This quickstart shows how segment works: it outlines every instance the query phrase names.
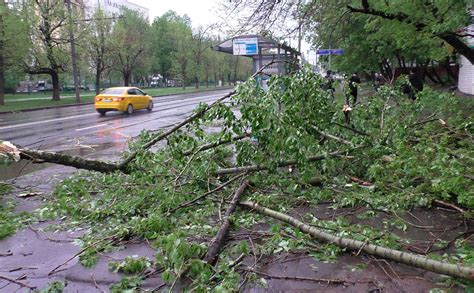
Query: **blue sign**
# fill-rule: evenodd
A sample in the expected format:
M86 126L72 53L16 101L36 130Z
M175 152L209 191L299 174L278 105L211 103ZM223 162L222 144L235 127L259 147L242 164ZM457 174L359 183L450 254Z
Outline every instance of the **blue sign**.
M259 53L257 51L257 44L255 43L251 44L246 44L246 49L245 47L246 55L251 55Z
M331 54L336 55L340 55L344 54L344 50L342 49L332 49L331 52Z
M257 55L258 53L258 39L256 38L243 38L241 39L234 39L233 42L233 54L236 55Z
M316 51L317 56L318 55L340 55L344 54L344 50L342 49L320 49Z

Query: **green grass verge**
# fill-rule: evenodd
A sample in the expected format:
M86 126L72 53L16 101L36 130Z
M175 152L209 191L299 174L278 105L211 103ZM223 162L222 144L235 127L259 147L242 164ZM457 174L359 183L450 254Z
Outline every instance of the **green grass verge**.
M52 92L44 92L42 93L20 94L9 94L5 95L5 104L0 107L0 112L10 112L48 107L53 107L76 104L74 93L69 92L61 93L61 101L52 101ZM198 89L191 87L185 89L179 88L144 88L143 90L147 92L150 96L155 96L186 93L196 92L201 91L222 89L223 88L209 87L202 87ZM83 92L81 95L81 103L93 103L95 95L95 92Z

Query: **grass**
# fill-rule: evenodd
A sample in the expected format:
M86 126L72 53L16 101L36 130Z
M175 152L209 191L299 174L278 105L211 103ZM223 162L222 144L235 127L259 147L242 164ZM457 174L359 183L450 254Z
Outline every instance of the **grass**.
M65 92L61 93L61 101L52 101L52 92L40 92L42 93L20 94L9 94L5 95L5 104L0 107L0 112L10 112L48 107L53 107L76 104L74 92ZM196 92L209 90L220 89L215 87L201 87L197 89L193 87L187 87L186 89L176 88L143 88L150 96L156 96L176 94ZM81 93L81 103L93 103L95 95L95 93L90 91Z

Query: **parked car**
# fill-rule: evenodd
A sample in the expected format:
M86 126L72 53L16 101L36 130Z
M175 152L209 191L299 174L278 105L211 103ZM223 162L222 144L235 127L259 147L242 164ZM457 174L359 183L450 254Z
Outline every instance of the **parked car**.
M109 111L122 111L130 115L136 110L145 109L152 112L153 106L153 102L152 97L148 95L140 89L135 87L115 87L106 89L99 94L95 98L95 108L98 113L103 116Z

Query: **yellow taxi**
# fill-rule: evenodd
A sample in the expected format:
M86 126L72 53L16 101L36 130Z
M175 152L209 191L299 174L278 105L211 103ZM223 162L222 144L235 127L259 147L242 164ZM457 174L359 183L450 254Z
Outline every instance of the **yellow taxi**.
M95 97L95 108L98 113L103 116L109 111L122 111L128 114L132 114L135 110L146 109L151 112L153 108L153 102L152 97L148 95L140 89L135 87L113 87L104 90L100 94Z

